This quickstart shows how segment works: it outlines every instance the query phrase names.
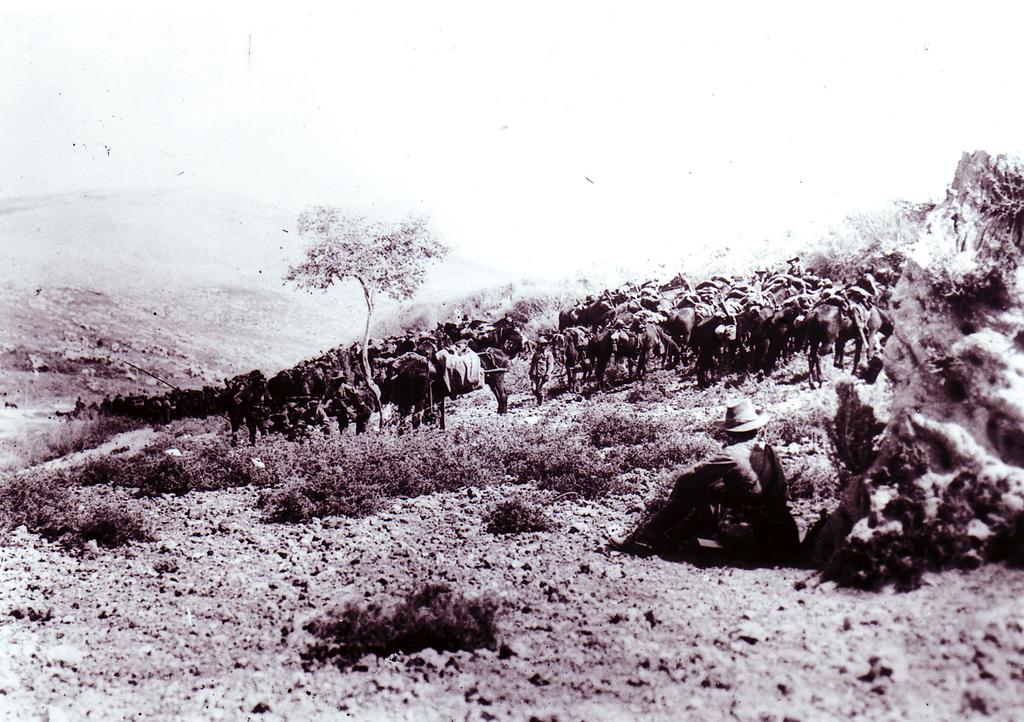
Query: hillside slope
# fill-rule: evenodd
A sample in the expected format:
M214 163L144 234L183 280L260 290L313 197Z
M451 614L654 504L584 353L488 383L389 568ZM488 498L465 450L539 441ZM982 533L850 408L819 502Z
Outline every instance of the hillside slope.
M354 337L361 328L364 312L361 297L350 287L313 295L282 284L283 270L300 256L305 243L295 232L296 211L229 194L196 190L148 190L99 192L0 200L0 237L7 261L0 270L0 384L17 399L103 394L114 386L121 390L140 390L152 383L120 361L128 361L179 384L192 385L255 367L274 370ZM510 275L454 257L433 268L417 299L434 301L510 280ZM395 306L384 303L377 314L383 323ZM63 379L31 372L47 366L49 374L64 373Z

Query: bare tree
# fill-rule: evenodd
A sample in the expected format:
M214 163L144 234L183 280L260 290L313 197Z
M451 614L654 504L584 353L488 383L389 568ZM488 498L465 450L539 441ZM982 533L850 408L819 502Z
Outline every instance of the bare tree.
M315 205L307 209L298 217L299 234L311 241L301 262L288 269L284 279L303 288L326 290L345 279L355 279L363 293L367 310L362 343L361 361L365 382L375 399L381 427L383 423L380 389L373 380L367 352L370 326L376 299L381 293L398 301L409 299L423 282L428 262L445 257L450 249L433 235L424 217L410 216L396 222L370 221L360 216L347 215L339 208Z

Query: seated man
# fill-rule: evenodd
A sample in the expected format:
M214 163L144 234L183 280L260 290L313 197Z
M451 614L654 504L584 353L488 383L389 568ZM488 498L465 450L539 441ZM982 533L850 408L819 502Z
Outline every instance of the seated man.
M674 551L693 543L697 537L719 541L724 548L768 560L780 561L795 554L799 545L798 531L788 509L785 477L775 453L769 445L756 442L757 433L769 420L769 416L757 414L749 398L730 403L722 429L728 434L728 443L720 454L680 475L665 506L630 535L610 540L610 548L633 553Z

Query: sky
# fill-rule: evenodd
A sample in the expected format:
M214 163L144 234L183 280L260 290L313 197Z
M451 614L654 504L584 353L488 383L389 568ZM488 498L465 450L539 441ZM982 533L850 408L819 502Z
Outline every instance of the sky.
M70 4L48 4L46 14L0 16L0 198L99 189L199 187L240 194L299 211L310 204L330 204L385 217L422 212L458 254L492 267L554 278L608 265L691 264L717 250L751 248L788 235L812 241L848 214L878 208L893 199L940 199L963 150L1020 151L1024 112L1018 37L1024 15L1013 3L601 3L372 3L353 6L292 4L273 15L246 7L199 15L200 5L180 4L172 11L128 15L101 3L88 15L64 15Z

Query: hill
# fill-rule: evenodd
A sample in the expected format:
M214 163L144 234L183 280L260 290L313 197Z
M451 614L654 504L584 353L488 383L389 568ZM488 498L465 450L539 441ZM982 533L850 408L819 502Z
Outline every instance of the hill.
M362 299L352 288L311 295L282 284L284 269L299 256L304 244L294 229L297 211L230 194L200 190L142 190L56 195L0 200L0 233L7 263L0 270L0 381L9 397L25 400L102 394L116 386L122 390L157 384L120 361L129 361L177 384L192 385L253 368L277 369L356 336L363 319ZM453 257L433 268L415 301L435 304L512 278L506 273ZM377 315L383 324L396 307L385 302Z

